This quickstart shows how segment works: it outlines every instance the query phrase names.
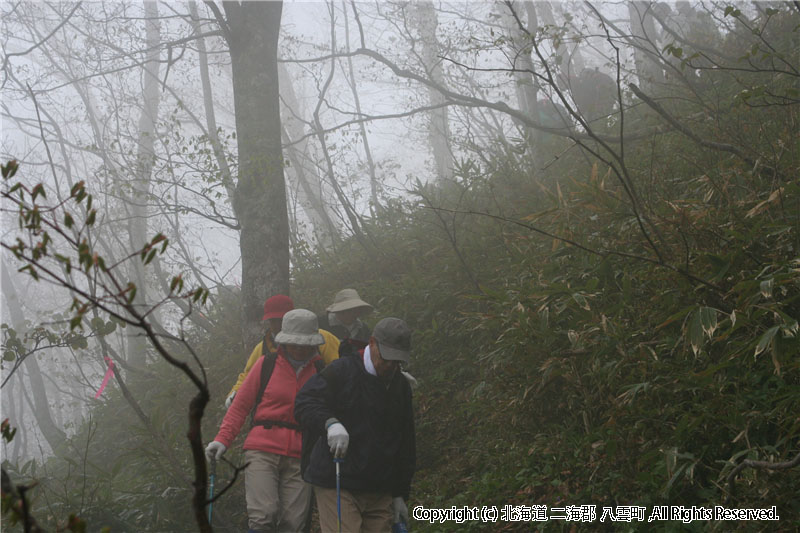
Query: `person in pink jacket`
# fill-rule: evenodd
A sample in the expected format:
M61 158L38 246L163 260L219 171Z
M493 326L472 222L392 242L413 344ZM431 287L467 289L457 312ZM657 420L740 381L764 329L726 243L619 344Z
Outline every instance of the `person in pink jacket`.
M313 312L303 309L295 309L284 314L281 331L274 337L278 348L276 355L262 356L249 372L224 417L218 433L205 450L209 460L219 459L235 440L247 417L251 414L251 427L243 445L245 460L249 464L245 470L245 486L249 533L294 532L303 531L309 518L312 492L309 485L305 484L300 474L301 432L293 413L296 394L309 378L323 367L318 348L325 341L319 332L317 318ZM273 365L271 375L262 383L262 367Z

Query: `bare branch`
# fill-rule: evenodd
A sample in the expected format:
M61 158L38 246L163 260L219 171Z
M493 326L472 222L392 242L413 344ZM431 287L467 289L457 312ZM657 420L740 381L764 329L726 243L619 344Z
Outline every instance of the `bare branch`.
M735 495L735 477L745 468L773 470L785 470L793 468L800 465L800 452L792 460L788 461L775 463L767 461L762 461L746 459L736 466L727 477L729 488L728 501Z

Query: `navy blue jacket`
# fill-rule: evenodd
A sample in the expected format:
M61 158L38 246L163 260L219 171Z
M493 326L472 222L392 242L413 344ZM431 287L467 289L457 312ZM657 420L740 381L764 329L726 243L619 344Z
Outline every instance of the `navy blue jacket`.
M348 451L341 465L341 487L348 490L391 493L392 497L401 496L408 501L411 481L415 467L415 436L411 388L406 380L398 370L389 383L366 372L361 356L341 358L332 362L321 373L311 377L296 396L294 416L303 429L303 450L302 467L304 480L315 485L334 489L336 485L335 466L327 441L325 422L332 417L338 419L349 433Z

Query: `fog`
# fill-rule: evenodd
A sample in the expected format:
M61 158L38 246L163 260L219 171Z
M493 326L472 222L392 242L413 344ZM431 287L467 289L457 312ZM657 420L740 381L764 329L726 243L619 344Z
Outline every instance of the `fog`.
M656 265L698 290L731 290L722 275L711 280L692 261L714 256L700 236L684 236L703 219L698 206L716 202L738 186L705 192L700 182L741 164L753 177L769 170L772 181L751 202L730 200L752 219L777 203L797 165L798 9L793 3L633 2L59 2L3 1L2 162L17 161L16 175L4 165L2 224L2 415L17 432L2 448L4 469L18 482L44 481L32 513L50 529L74 512L112 530L176 531L166 508L146 508L130 494L168 494L189 513L193 479L207 477L195 460L219 423L229 378L213 374L222 365L234 376L263 335L262 304L271 294L301 294L304 306L320 313L333 295L308 280L320 265L338 265L387 243L394 223L399 235L417 210L436 212L442 248L413 249L421 257L453 256L458 273L442 272L442 278L464 276L464 290L488 298L489 290L518 290L482 271L483 260L467 249L502 242L512 262L524 246L505 232L542 221L525 198L563 209L583 193L561 191L590 179L604 197L538 231L554 251L575 246L604 258L617 254ZM73 487L105 477L122 476L129 487L108 497L132 513L112 519L98 511L108 500L49 487L44 479ZM353 270L352 279L338 271L329 284L355 287L382 300L381 316L401 313L387 307L405 278L397 271L367 282ZM586 224L613 223L625 216L632 244L611 251ZM209 398L204 435L184 438L190 399ZM128 420L132 438L90 454L95 442L108 442L109 420ZM156 405L150 385L157 377L175 379L175 397ZM135 480L135 464L162 464L169 480ZM407 320L437 330L437 318L417 301ZM689 353L717 328L703 322L700 334L678 331ZM775 327L796 331L795 304L788 303ZM495 218L497 236L483 234L474 214ZM698 298L727 318L732 310L713 298ZM595 206L614 201L620 204L608 219ZM577 327L564 326L575 349L581 349ZM236 341L211 347L221 328ZM771 322L753 330L749 354ZM493 196L468 200L479 185ZM694 314L669 322L688 329ZM760 128L765 147L747 137ZM186 530L209 527L187 519ZM678 197L697 186L697 198ZM702 155L729 159L700 162ZM72 466L54 466L66 456Z

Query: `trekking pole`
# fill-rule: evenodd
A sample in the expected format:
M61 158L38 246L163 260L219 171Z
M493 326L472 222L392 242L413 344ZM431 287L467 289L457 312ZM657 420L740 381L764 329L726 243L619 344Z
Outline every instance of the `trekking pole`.
M216 459L212 457L211 462L211 466L209 486L209 494L208 517L208 522L210 526L212 521L212 516L213 502L212 502L214 494L214 487L216 472Z
M343 459L339 458L334 458L334 460L336 471L336 480L337 502L338 526L338 533L342 533L341 499L340 476L340 465Z

